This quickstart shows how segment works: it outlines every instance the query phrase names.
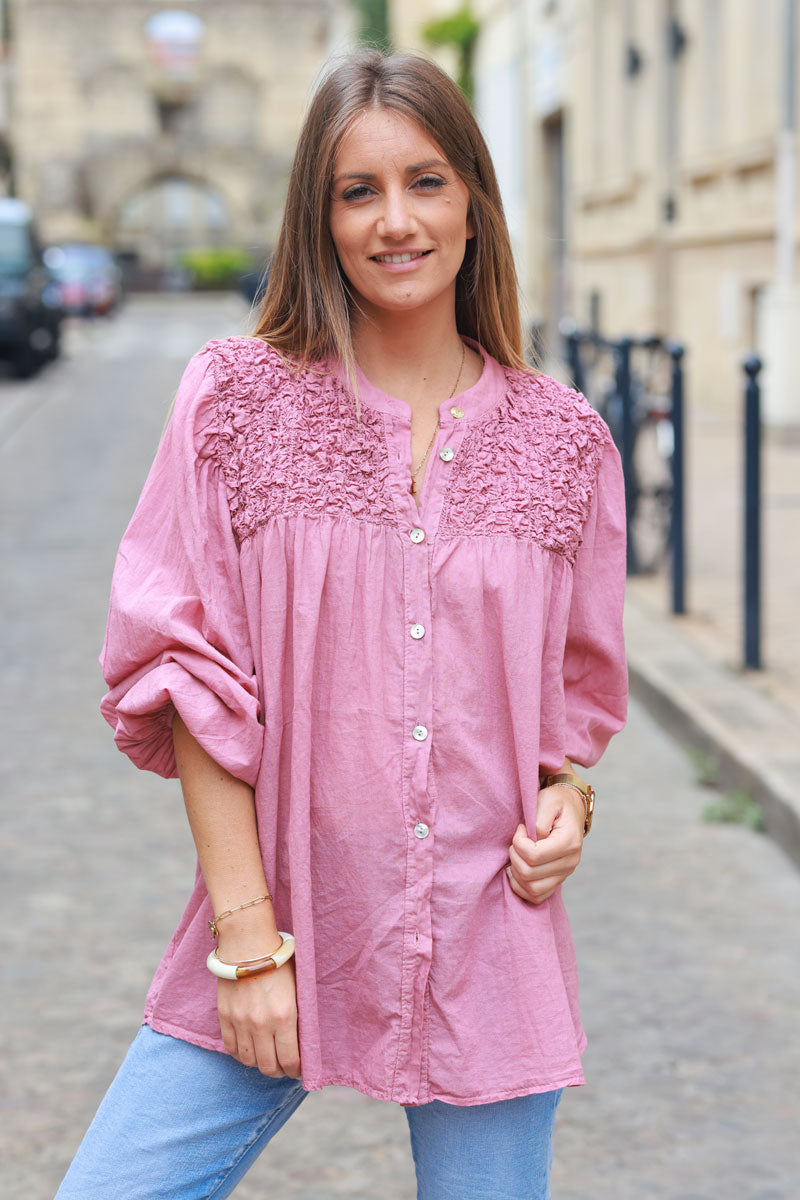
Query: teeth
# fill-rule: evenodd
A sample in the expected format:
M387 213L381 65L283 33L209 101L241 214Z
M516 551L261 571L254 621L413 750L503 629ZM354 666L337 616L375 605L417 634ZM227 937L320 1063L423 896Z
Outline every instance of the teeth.
M408 252L400 254L388 254L375 256L377 261L391 263L404 263L423 256L424 252L415 252L413 253Z

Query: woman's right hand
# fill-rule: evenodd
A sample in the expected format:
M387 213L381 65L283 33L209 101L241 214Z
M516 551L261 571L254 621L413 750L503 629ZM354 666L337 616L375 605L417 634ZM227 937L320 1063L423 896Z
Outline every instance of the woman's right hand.
M188 816L213 914L220 914L218 956L227 963L244 962L276 951L281 943L264 871L259 841L253 789L218 765L194 738L176 712L173 724L175 751ZM300 1068L294 964L292 958L276 970L240 980L218 980L218 1010L224 1048L239 1061L274 1077L300 1077Z
M241 980L218 980L218 1009L223 1042L228 1053L247 1066L256 1066L263 1074L273 1077L287 1076L301 1078L294 965L291 959L276 970Z

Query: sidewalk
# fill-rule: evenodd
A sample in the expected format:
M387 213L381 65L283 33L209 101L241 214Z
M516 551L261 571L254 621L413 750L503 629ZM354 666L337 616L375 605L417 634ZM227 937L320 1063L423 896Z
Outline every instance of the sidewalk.
M675 735L704 754L706 769L724 790L746 790L763 808L768 832L800 863L800 801L796 784L800 774L800 554L800 436L766 432L763 446L762 567L762 671L742 671L742 572L743 442L740 418L703 412L689 400L686 440L687 474L687 616L671 617L667 575L629 580L626 614L626 631L633 693L643 700Z

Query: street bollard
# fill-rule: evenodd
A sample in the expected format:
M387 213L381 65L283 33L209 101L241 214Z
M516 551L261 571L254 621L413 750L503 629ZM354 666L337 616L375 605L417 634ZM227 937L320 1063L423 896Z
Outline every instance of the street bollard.
M673 432L673 448L671 460L672 492L670 515L670 535L672 574L672 613L679 616L686 612L685 597L685 520L684 497L684 414L683 361L684 348L680 343L670 342L667 348L672 361L671 378L671 416Z
M620 452L623 471L626 508L627 570L629 575L638 573L638 565L632 531L633 507L636 501L633 472L633 452L634 436L630 366L632 342L631 337L623 337L614 343L616 366L615 388L620 405Z
M566 351L566 357L569 368L572 383L576 391L585 394L585 381L580 351L581 335L575 326L565 328L566 322L562 322L562 328Z
M758 377L763 364L757 355L753 354L744 359L743 368L747 377L745 388L744 451L744 666L750 669L761 669L761 662L761 440L760 389Z

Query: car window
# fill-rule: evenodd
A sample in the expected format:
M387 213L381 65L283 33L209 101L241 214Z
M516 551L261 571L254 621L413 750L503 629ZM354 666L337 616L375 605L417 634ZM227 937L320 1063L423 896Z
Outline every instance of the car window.
M114 270L114 258L106 248L87 244L66 244L61 246L50 247L45 256L45 262L54 275L62 282L84 282Z
M0 224L0 274L9 275L27 271L32 265L32 251L30 235L28 230L25 226Z

